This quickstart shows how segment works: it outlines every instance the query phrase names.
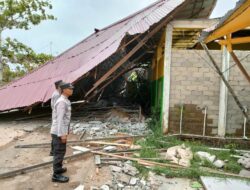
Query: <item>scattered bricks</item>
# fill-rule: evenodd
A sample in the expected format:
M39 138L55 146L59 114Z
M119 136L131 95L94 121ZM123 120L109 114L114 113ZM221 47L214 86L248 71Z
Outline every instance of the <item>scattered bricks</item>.
M130 182L130 176L127 175L123 173L121 173L117 175L117 181L118 181L123 184L129 184Z
M133 177L130 179L130 185L134 185L133 186L137 184L137 181L140 179Z
M127 163L125 163L123 168L123 172L132 176L134 176L138 174L140 172L137 170L138 169L134 167Z
M114 172L118 172L119 174L122 170L122 168L117 166L110 166L110 169Z

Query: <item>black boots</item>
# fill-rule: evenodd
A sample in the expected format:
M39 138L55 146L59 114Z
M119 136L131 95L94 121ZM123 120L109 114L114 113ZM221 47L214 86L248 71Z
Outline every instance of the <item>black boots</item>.
M61 168L61 169L53 173L57 174L61 174L66 172L67 170L66 166L65 168Z
M67 170L67 168L60 168L62 169L58 170L55 172L54 173L52 177L52 182L54 182L65 183L69 181L69 177L68 177L61 175L61 174L66 172Z
M69 177L64 176L59 174L53 174L52 178L52 182L65 183L67 183L69 181Z

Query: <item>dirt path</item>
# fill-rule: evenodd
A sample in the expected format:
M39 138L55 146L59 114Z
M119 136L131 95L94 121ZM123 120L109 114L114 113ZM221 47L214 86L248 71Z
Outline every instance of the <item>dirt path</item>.
M102 167L99 174L96 176L95 170L95 166L93 158L91 154L80 158L76 160L69 161L64 164L68 169L66 175L70 177L70 182L66 184L51 183L52 168L51 165L45 168L41 168L22 175L19 175L15 177L4 179L0 179L0 189L17 190L52 190L57 189L70 190L75 188L80 184L84 184L85 189L90 189L90 186L97 186L105 184L107 181L111 180L112 177L108 167ZM19 130L23 132L18 138L13 137L12 141L5 142L4 146L0 146L0 173L5 172L35 164L51 160L53 157L48 156L49 152L49 148L37 148L17 149L13 147L18 144L41 143L50 141L49 128L38 128L34 131L29 133L23 131L21 125L11 127L11 124L7 124L9 132L8 133L12 131ZM66 155L72 155L72 149L68 146ZM75 140L80 137L74 135L70 135L70 140ZM0 127L0 132L3 125L1 122Z

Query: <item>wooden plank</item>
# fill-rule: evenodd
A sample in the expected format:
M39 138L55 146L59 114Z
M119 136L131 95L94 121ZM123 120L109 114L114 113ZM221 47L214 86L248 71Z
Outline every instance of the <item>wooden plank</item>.
M80 134L79 140L83 140L82 139L84 136L86 132L86 130L84 130L81 135Z
M135 161L140 164L144 165L157 166L163 167L180 168L184 168L183 166L171 164L163 163L154 162L140 159L139 158L135 158L123 156L118 155L114 154L106 153L98 151L92 151L92 153L102 155L108 156L116 158L122 158L120 159Z
M230 41L231 44L239 44L246 43L250 43L250 37L248 36L249 37L244 37L232 38ZM219 40L215 42L219 43L221 45L227 45L228 44L228 40Z
M99 89L98 90L97 92L88 98L88 100L92 99L97 94L101 91L103 90L114 81L119 77L128 72L131 70L132 70L138 66L133 65L137 62L135 61L137 61L141 59L145 54L147 52L145 52L143 53L133 61L129 63L126 67L127 68L125 68L117 74Z
M89 152L90 150L91 149L80 146L72 146L71 148L75 150L77 150L83 152Z
M231 149L221 148L209 148L210 150L223 151L231 151ZM234 150L235 152L242 153L250 153L250 151L246 150Z
M236 64L237 64L238 67L249 83L250 83L250 77L248 73L244 67L241 63L240 61L234 52L235 51L233 51L228 52L232 55L231 56Z
M46 162L42 162L44 163L37 164L23 168L7 172L3 173L0 174L0 178L12 177L20 174L23 174L29 171L43 167L50 165L54 162L52 161L48 161ZM83 152L78 154L67 156L63 159L65 160L68 160L74 158L76 158L83 155L90 153L90 151L86 152Z
M130 139L142 138L146 136L147 135L137 135L133 136L116 136L112 137L96 138L82 140L68 141L67 140L67 144L77 144L86 142L91 141L97 141L101 140L99 141L112 140L124 139L128 139L132 138ZM16 145L15 148L49 148L51 144L51 142L48 142L44 143L30 144Z
M173 27L173 28L188 29L202 29L209 28L209 27L214 25L220 20L218 19L185 19L181 20L175 20L170 23Z
M112 143L108 142L96 141L90 141L85 143L88 143L86 144L97 145L109 145L116 146L127 147L131 147L131 145L127 144Z

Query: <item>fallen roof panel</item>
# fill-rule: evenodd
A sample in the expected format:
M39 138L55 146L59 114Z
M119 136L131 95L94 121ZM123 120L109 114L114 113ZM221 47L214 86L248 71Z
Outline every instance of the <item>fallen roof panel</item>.
M132 35L145 32L153 25L169 15L172 11L186 1L193 3L199 3L202 1L192 0L160 0L138 12L127 17L91 35L82 41L60 55L53 60L48 62L32 72L21 78L5 86L0 89L0 111L2 111L29 106L30 106L36 103L46 102L49 100L54 89L54 82L58 80L62 80L73 83L74 82L116 52L121 42L125 35ZM206 4L209 1L212 8L217 0L206 0ZM203 17L206 17L210 15L211 11L203 12ZM197 15L205 9L199 8L200 11ZM189 10L189 12L193 11L195 10Z

